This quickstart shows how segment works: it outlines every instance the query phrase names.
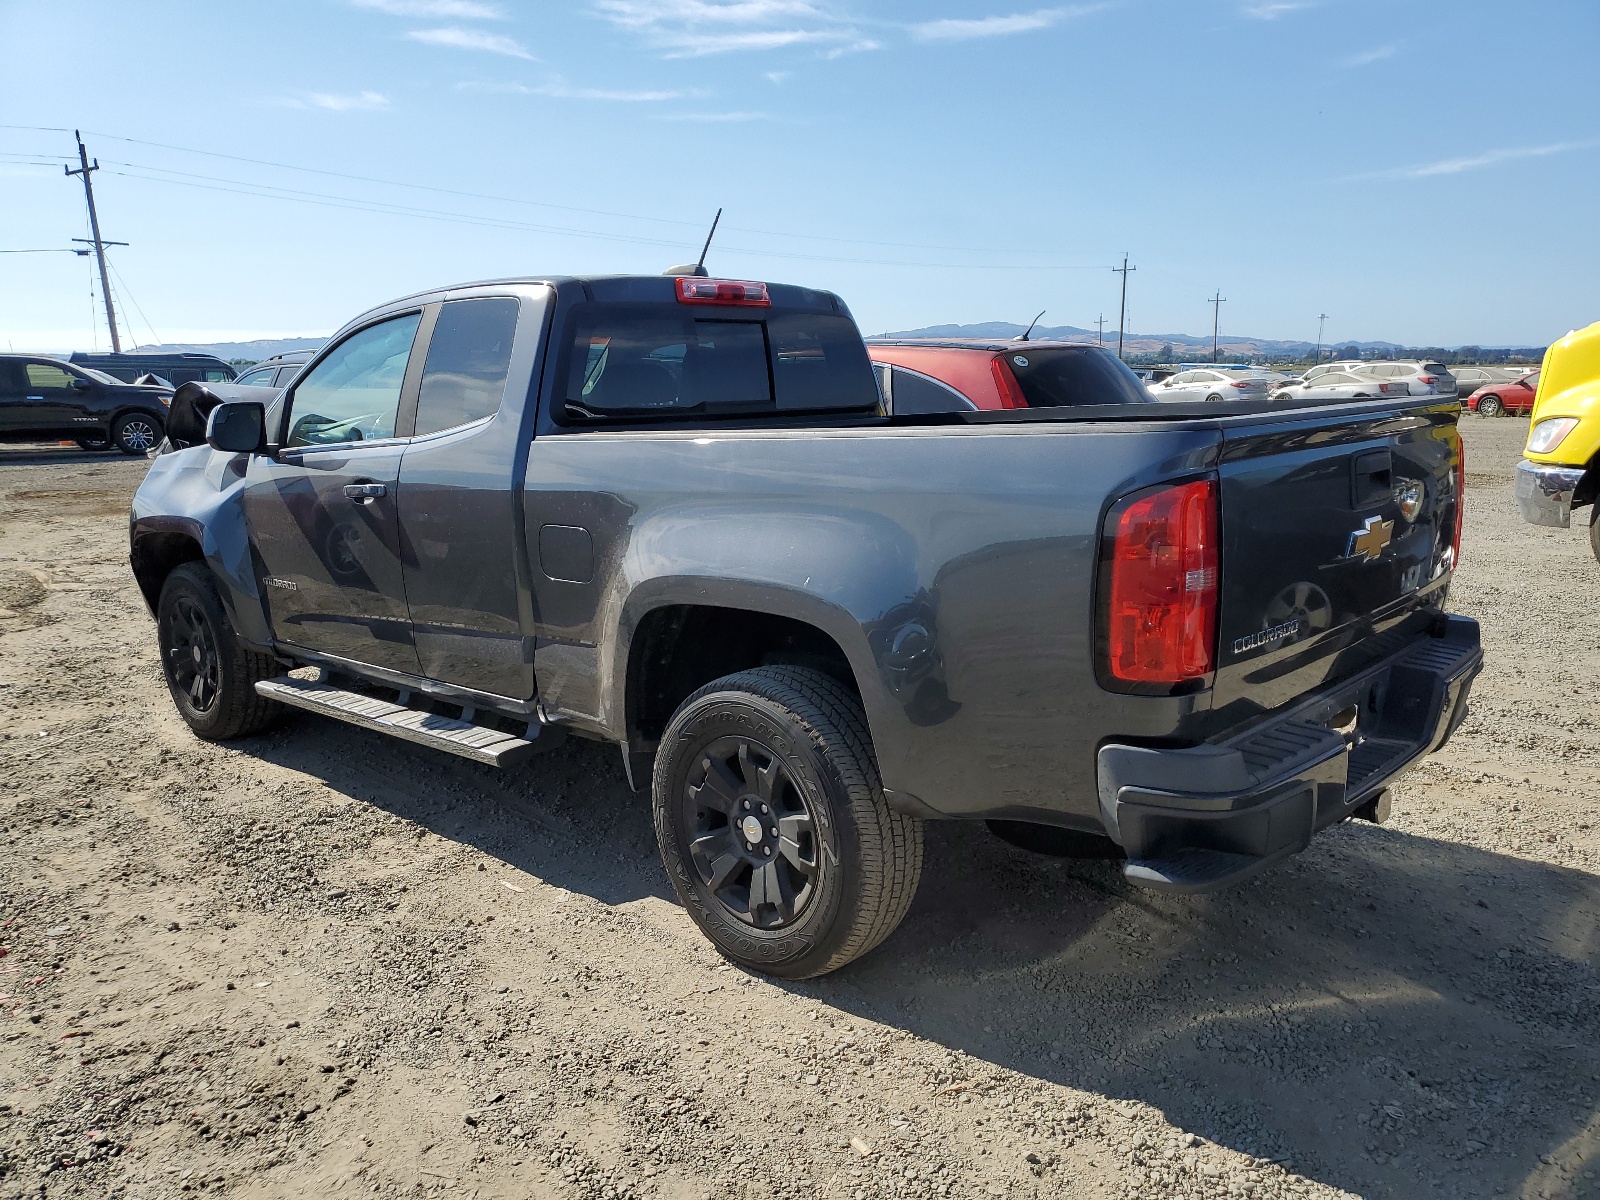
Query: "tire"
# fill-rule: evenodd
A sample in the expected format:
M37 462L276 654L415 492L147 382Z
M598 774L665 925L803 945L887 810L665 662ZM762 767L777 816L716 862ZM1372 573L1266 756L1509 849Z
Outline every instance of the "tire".
M82 437L73 439L80 448L87 452L102 452L111 449L111 442L106 438L97 438Z
M121 452L130 456L143 456L160 442L163 435L162 421L150 414L140 411L122 414L114 423L111 432L111 440Z
M1206 402L1220 402L1223 398L1218 394L1210 394L1205 397Z
M1491 395L1480 398L1476 411L1481 417L1496 417L1502 415L1504 411L1503 403L1498 396Z
M834 970L875 948L898 926L915 896L923 861L922 822L887 808L863 711L851 692L821 671L774 665L733 674L706 685L682 702L661 739L652 782L652 802L658 843L672 886L694 922L725 957L742 966L786 979L811 978Z
M1600 503L1592 505L1589 533L1589 538L1592 552L1596 560L1600 563Z
M1002 820L986 821L987 827L996 837L1023 850L1054 857L1094 860L1120 860L1126 857L1121 847L1106 836L1034 823Z
M227 616L213 577L203 564L191 562L178 566L165 580L157 606L158 640L164 674L176 708L194 733L205 740L218 741L255 734L267 729L281 712L281 706L256 694L255 683L280 674L282 669L272 657L250 650L239 640Z

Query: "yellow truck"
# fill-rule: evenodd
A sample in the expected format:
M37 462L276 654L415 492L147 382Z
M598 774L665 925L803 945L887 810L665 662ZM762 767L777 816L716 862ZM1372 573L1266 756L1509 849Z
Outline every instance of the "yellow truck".
M1528 441L1516 474L1515 494L1524 519L1535 525L1569 528L1572 509L1590 506L1590 543L1596 559L1600 560L1600 425L1600 321L1554 342L1546 352L1533 408Z

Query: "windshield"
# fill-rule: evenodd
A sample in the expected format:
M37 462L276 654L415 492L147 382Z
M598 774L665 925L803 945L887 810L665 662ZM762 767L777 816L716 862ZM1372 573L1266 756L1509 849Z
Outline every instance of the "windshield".
M1097 347L1057 347L1009 351L1001 358L1009 367L1030 407L1050 407L1126 403L1153 403L1154 399L1134 372L1112 354Z

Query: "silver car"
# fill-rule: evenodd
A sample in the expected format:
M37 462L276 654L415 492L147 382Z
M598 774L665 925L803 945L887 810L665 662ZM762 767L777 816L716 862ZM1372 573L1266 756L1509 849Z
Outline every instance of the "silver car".
M1272 383L1263 373L1233 369L1191 369L1179 373L1159 383L1147 385L1147 389L1154 398L1164 401L1213 401L1245 399L1263 399L1271 395Z
M1322 371L1313 376L1309 371L1304 381L1280 389L1273 393L1273 400L1309 400L1330 402L1354 399L1369 399L1394 395L1409 395L1408 384L1401 380L1383 380L1349 369L1356 364L1342 364L1340 369Z
M1410 395L1431 395L1456 396L1458 388L1457 380L1442 363L1423 360L1393 360L1361 364L1361 373L1385 380L1398 380L1407 383Z

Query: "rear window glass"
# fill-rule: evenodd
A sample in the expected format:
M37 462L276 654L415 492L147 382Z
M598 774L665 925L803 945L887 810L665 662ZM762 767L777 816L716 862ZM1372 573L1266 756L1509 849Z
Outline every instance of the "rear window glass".
M850 319L829 314L772 313L726 316L637 305L589 304L576 307L569 321L561 390L556 400L556 419L570 423L628 419L654 419L876 408L880 397L860 336Z
M1136 375L1115 356L1096 347L1034 349L1006 353L1002 358L1014 375L1030 407L1051 407L1127 403L1149 403L1154 400Z

